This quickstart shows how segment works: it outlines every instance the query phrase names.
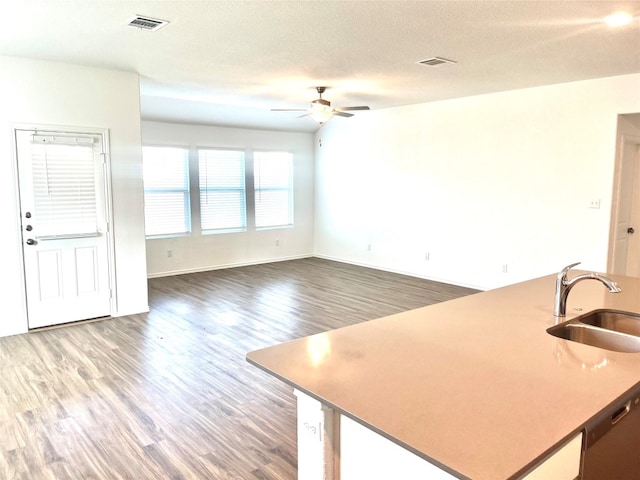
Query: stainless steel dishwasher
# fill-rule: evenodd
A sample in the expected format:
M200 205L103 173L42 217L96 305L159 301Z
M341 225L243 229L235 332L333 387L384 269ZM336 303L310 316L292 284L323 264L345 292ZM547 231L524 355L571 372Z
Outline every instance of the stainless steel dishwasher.
M585 480L640 480L640 389L627 395L603 412L587 426L585 436L580 479Z

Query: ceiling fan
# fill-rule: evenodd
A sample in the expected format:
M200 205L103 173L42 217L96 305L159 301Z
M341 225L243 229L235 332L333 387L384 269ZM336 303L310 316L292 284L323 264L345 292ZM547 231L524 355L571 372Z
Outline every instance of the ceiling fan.
M326 91L327 87L323 86L315 87L319 95L319 98L312 101L308 109L271 109L271 111L299 111L308 112L300 117L309 116L315 120L318 124L322 125L335 115L343 117L350 117L354 114L346 112L350 111L365 110L371 110L368 106L333 107L329 101L322 98L322 94Z

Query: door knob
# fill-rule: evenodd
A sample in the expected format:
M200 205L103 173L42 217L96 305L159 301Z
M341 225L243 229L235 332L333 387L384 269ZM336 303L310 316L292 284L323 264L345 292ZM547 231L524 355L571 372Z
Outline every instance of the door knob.
M26 242L27 245L35 245L36 243L37 242L33 239L27 239Z
M628 229L627 227L627 233L632 234L636 231L634 229L633 227L629 227Z
M33 227L30 225L26 225L25 230L28 231L32 231Z

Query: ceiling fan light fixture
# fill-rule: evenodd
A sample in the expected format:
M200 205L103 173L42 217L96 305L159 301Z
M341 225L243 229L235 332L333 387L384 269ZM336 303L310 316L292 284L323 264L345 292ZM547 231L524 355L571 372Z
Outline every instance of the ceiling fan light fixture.
M327 122L334 115L331 109L320 105L314 104L311 108L309 115L316 122L321 125Z

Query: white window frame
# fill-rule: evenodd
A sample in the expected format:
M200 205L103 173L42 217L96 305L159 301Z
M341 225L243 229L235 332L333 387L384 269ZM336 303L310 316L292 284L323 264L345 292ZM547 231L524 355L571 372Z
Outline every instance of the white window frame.
M200 217L200 227L202 235L245 232L248 230L247 215L247 156L245 150L240 148L225 148L197 146ZM232 167L225 175L230 175L220 183L209 184L206 160L207 152L214 152L214 155L220 155L222 160L234 160L232 156L238 155L242 165L233 166L239 169L238 182L234 184L229 182L234 175ZM222 215L237 216L236 221L233 225L229 224L215 227L210 224L205 225L205 219L207 208L206 204L210 192L213 199L218 194L239 194L239 201L236 206L232 200L227 206L226 212L220 205L212 207L212 210L219 209ZM228 153L230 158L224 159L224 153Z
M183 226L185 227L178 230L155 233L146 233L146 239L178 237L191 235L191 211L190 186L189 148L184 146L150 145L143 145L143 169L149 169L147 161L145 161L145 149L147 152L151 149L164 149L181 150L184 156L183 161L183 185L179 187L175 185L165 187L159 186L155 186L149 187L146 182L144 186L145 206L145 230L147 229L148 221L148 206L150 198L147 195L167 193L181 193L183 200L182 206L183 210ZM143 181L146 178L143 172Z
M294 157L292 153L285 151L276 151L254 150L253 155L254 205L254 212L255 226L256 230L264 230L282 228L292 228L294 225L294 200L293 179ZM275 213L286 216L286 221L279 223L260 223L259 216L261 197L263 193L274 192L286 193L286 207L281 211ZM264 168L263 162L271 158L287 162L287 174L276 178L267 179L267 184L263 186L261 179Z

